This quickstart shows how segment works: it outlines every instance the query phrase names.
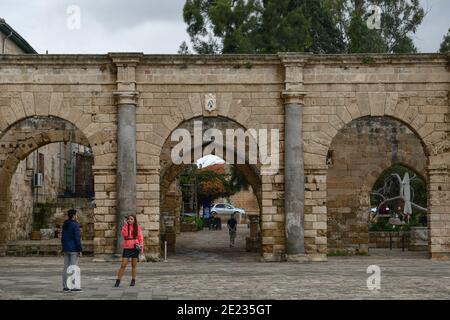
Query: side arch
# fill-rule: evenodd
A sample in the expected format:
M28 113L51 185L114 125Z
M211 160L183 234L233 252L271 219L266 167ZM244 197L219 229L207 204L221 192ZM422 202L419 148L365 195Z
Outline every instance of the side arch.
M391 118L366 116L354 120L341 129L332 140L327 156L328 168L326 174L327 238L329 250L360 252L367 252L369 248L369 237L367 220L370 209L370 193L375 182L382 173L396 163L402 163L427 177L428 158L420 137L401 122Z
M6 225L9 217L9 210L11 202L10 188L11 180L20 162L25 159L34 151L48 144L62 142L66 143L69 142L78 144L89 147L93 150L94 160L96 162L96 157L100 152L100 156L111 151L99 142L104 137L102 133L91 136L93 144L76 125L64 119L60 118L45 116L33 116L20 120L9 126L7 131L2 132L0 140L0 178L2 182L0 185L0 245L3 252L5 248L9 233Z

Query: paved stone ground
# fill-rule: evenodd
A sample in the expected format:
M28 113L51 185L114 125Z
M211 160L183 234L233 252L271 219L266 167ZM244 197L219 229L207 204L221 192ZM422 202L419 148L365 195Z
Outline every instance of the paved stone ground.
M62 257L12 257L0 258L0 299L432 299L450 299L450 262L429 261L423 253L401 252L401 250L376 250L366 257L329 257L329 261L305 264L285 263L260 263L258 254L249 254L244 251L244 241L247 231L243 226L238 230L237 247L229 248L227 231L205 231L194 233L183 233L177 240L177 255L168 257L168 262L150 263L140 263L136 288L129 288L130 271L128 270L123 280L123 287L116 289L112 288L119 264L112 262L94 263L91 256L81 258L82 283L84 292L78 293L61 293L61 281ZM366 271L369 265L378 265L381 269L381 290L372 291L367 289L366 282L369 275Z

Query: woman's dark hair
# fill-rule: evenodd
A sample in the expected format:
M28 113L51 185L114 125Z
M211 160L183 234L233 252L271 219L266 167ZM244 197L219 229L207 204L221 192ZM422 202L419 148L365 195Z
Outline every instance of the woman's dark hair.
M136 215L132 214L128 216L132 216L134 218L133 231L133 238L135 238L136 239L138 235L138 224Z

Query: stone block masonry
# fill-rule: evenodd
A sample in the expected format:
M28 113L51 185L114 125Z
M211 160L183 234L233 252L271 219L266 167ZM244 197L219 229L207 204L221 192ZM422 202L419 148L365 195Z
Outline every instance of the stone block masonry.
M352 164L338 155L340 151L351 153L362 133L370 129L368 125L353 128L339 148L332 147L357 119L378 117L383 122L395 121L407 127L416 139L404 148L397 144L396 160L415 159L411 165L427 179L429 211L429 253L435 259L448 259L450 251L449 105L449 56L444 54L370 55L371 64L367 64L367 55L318 55L294 53L282 53L275 55L226 55L222 56L184 55L144 55L140 53L113 53L105 55L0 55L0 182L0 252L4 252L9 236L8 222L11 202L10 182L19 162L37 148L53 142L71 141L91 147L94 155L95 200L93 245L95 254L113 254L118 251L117 228L123 213L135 211L143 226L149 255L156 260L160 254L161 195L172 180L166 174L178 173L167 161L165 143L173 130L194 119L225 119L239 127L258 129L278 129L280 133L280 169L272 176L261 175L261 166L244 166L261 209L261 255L268 261L284 260L292 248L301 248L303 242L305 258L324 261L328 248L337 244L363 250L369 244L356 227L367 202L357 193L357 201L346 200L344 191L368 190L369 180L377 174L371 167L393 162L392 141L366 143L367 152L382 152L387 158L354 156ZM73 125L74 129L48 130L49 133L16 131L22 122L35 117L57 117ZM296 132L286 121L286 107L296 95L302 113L301 130ZM217 103L214 111L205 110L205 94L214 94ZM343 172L350 167L367 173L359 179L351 179ZM126 104L132 111L135 122L126 120L120 111ZM292 197L301 201L287 212L286 205ZM288 231L293 222L299 231L293 239ZM327 161L330 149L336 157L332 168ZM339 227L329 225L331 216L339 217ZM293 179L304 186L293 190L289 187ZM124 145L130 150L128 157L121 156ZM301 149L300 159L288 160ZM293 150L285 150L285 138L287 145L295 145ZM293 168L296 175L284 176ZM128 129L135 134L135 139L126 133ZM336 230L340 232L339 238L333 238ZM417 156L417 150L422 150L422 156ZM304 169L294 168L302 163Z

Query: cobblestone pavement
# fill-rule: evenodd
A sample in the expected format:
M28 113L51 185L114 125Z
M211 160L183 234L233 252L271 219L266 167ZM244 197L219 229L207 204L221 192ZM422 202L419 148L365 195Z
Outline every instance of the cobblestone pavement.
M288 263L260 263L258 254L249 254L244 251L244 241L247 230L242 226L238 232L237 247L229 248L227 231L203 231L195 233L184 233L178 237L177 255L168 257L168 262L148 263L140 263L136 288L129 287L130 269L124 277L122 288L112 288L119 262L93 262L91 257L82 257L80 262L83 292L77 293L61 293L61 273L63 261L61 257L12 257L0 258L0 299L432 299L450 299L450 262L431 261L422 253L381 250L372 251L370 256L346 257L329 257L329 261L304 264ZM378 265L381 269L381 289L372 291L367 289L366 280L371 275L366 272L368 265Z

